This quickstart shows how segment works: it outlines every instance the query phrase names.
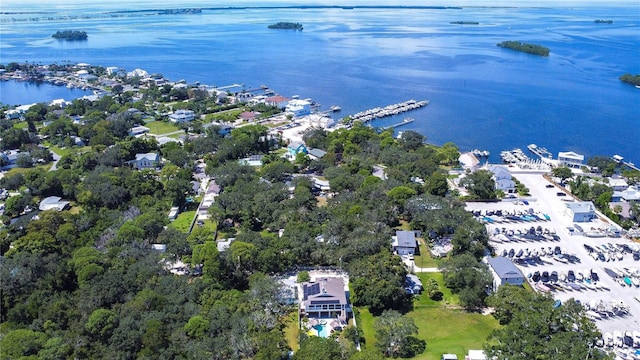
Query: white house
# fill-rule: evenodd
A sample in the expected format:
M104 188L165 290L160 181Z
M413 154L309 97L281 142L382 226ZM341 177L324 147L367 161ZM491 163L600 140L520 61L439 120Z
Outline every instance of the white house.
M157 153L139 153L141 154L136 154L136 158L127 162L137 169L154 169L160 166L160 155Z
M399 255L415 255L417 245L416 234L414 231L396 231L396 235L392 237L392 250Z
M595 218L596 218L595 207L594 202L586 201L581 202L569 202L565 204L566 206L564 213L571 218L573 222L588 222Z
M296 117L311 114L311 102L307 100L293 99L287 103L285 108L285 112L291 114Z
M45 198L40 202L39 206L39 210L43 211L50 210L54 210L61 211L67 209L69 206L70 202L62 200L59 196L50 196Z
M191 110L187 110L181 109L182 110L178 110L171 114L169 116L170 121L175 122L173 123L189 122L194 120L195 118L195 112Z
M582 168L584 160L584 155L579 154L571 151L567 152L558 152L558 166L566 166L572 168Z
M489 267L494 279L493 284L493 291L496 291L499 286L505 284L509 284L518 286L524 283L525 278L521 271L517 268L509 258L503 257L496 257L494 258L488 258Z
M506 167L502 166L490 166L489 169L493 174L493 178L495 182L495 189L503 192L507 194L514 193L516 192L516 183L512 180L512 176L510 172Z
M487 360L487 357L483 350L469 350L467 356L465 356L465 360Z
M628 184L623 178L617 177L612 177L608 179L608 186L609 186L615 191L623 191L627 189L629 185Z

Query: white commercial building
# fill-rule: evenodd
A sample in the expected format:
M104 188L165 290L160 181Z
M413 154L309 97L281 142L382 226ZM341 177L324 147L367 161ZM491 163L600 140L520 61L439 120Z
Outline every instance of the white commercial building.
M582 168L584 160L584 155L579 154L571 151L567 152L558 152L558 166L566 166L572 168Z

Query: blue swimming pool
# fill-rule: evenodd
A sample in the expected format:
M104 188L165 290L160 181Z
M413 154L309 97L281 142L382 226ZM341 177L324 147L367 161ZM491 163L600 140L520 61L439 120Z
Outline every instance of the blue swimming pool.
M324 338L328 338L330 335L329 329L328 325L324 324L319 324L312 327L318 332L318 336Z

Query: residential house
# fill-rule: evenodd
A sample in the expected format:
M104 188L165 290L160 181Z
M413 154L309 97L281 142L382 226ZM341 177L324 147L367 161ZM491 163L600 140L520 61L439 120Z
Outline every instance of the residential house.
M622 191L614 191L612 197L612 202L618 202L622 201L627 202L640 201L640 191L637 187L630 186Z
M143 126L134 126L136 127L132 127L129 131L129 135L132 136L139 136L150 132L150 128Z
M40 202L39 206L39 210L44 211L49 210L53 210L62 211L69 208L70 202L62 200L61 197L55 196L50 196L45 198Z
M169 220L173 221L174 220L176 219L179 213L179 207L172 207L168 215Z
M617 191L622 191L626 190L629 186L627 182L622 178L618 177L610 177L608 181L608 186L612 188L614 192Z
M583 201L579 202L569 202L565 204L566 206L564 213L571 218L573 222L588 222L597 217L595 210L595 205L590 201Z
M282 96L276 95L277 96L272 96L265 99L265 104L272 106L274 106L280 109L284 109L287 105L290 100L290 99L287 98Z
M259 117L260 115L260 113L259 112L249 111L245 111L239 114L239 119L245 121L252 121Z
M567 152L558 152L558 166L566 166L570 168L575 168L580 169L583 165L584 159L584 155L579 154L571 151Z
M189 122L194 120L195 118L195 112L191 110L180 109L171 114L169 114L169 120L175 123Z
M441 358L441 360L458 360L458 358L456 354L443 354Z
M131 165L138 170L143 169L153 169L158 168L161 164L161 159L159 153L141 153L136 155L135 159L126 162Z
M303 142L293 142L288 145L287 150L289 157L295 159L295 158L299 152L300 153L308 154L308 150Z
M318 160L325 156L327 152L323 150L315 148L313 148L308 150L308 154L311 160Z
M416 252L417 242L416 237L416 233L413 231L396 231L396 235L392 237L392 251L398 255L414 255Z
M489 267L494 279L493 284L493 291L496 291L500 285L507 284L519 286L523 284L525 280L525 278L521 271L517 268L509 258L503 257L496 257L494 258L488 258Z
M286 104L285 108L285 112L290 114L296 117L307 115L311 113L311 102L307 100L293 99Z
M221 125L220 126L218 132L219 135L224 137L225 136L229 135L233 129L233 127L229 125L223 124Z
M506 167L502 166L490 166L489 169L493 174L493 178L495 183L495 189L503 192L506 194L511 194L516 192L516 183L512 180L512 176L510 172Z
M306 315L311 318L337 318L343 322L347 322L351 309L347 299L347 295L343 279L339 277L327 277L318 279L313 282L306 282L301 285L303 297L302 298L300 313Z

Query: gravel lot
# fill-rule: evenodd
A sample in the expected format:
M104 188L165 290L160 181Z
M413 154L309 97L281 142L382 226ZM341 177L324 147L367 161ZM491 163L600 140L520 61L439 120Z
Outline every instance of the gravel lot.
M573 270L577 277L580 272L585 277L589 277L592 270L599 276L598 286L584 287L580 290L573 290L568 287L559 289L551 289L551 294L557 299L563 301L573 298L588 306L597 306L601 313L610 312L607 317L591 312L599 329L604 333L618 331L640 331L640 287L619 284L617 280L605 273L604 268L618 268L633 272L640 268L640 261L634 261L632 254L628 253L624 254L622 260L616 258L609 261L595 260L583 245L587 244L595 248L604 245L627 244L631 247L640 246L625 238L599 237L588 237L570 232L568 228L575 226L570 217L564 214L566 199L570 199L571 195L561 196L556 195L562 190L556 187L545 187L551 183L544 178L541 173L513 173L517 179L530 189L531 197L526 199L528 206L521 201L504 201L496 203L467 203L467 210L472 211L502 210L527 212L532 210L540 216L549 215L550 221L527 221L486 224L490 235L497 231L519 230L524 232L532 227L550 230L547 239L492 242L497 254L501 255L503 251L512 249L516 252L527 249L533 253L559 246L564 254L576 255L581 261L573 263L561 261L551 256L540 256L541 262L516 264L526 277L536 271L550 273L556 271L559 275L568 274L569 270ZM585 232L600 229L604 230L610 228L612 223L597 219L587 223L578 223ZM499 235L491 238L509 240L507 236ZM554 232L557 236L555 240L550 237ZM615 314L615 307L622 310Z

